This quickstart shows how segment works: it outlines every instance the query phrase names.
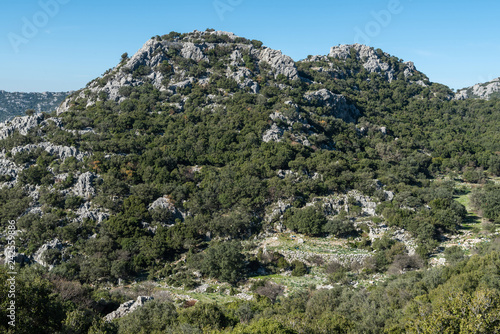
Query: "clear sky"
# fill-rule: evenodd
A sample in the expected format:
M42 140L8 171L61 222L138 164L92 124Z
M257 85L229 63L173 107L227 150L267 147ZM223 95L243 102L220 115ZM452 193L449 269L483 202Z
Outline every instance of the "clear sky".
M171 31L187 32L209 28L233 32L239 36L263 41L266 46L281 50L296 61L315 54L326 55L332 45L358 42L379 48L406 61L410 60L433 81L442 83L456 89L491 80L500 76L500 2L495 0L464 1L460 0L311 0L307 1L285 0L145 0L139 1L115 0L0 0L0 90L15 91L62 91L79 89L118 63L123 52L133 55L151 36L167 34Z

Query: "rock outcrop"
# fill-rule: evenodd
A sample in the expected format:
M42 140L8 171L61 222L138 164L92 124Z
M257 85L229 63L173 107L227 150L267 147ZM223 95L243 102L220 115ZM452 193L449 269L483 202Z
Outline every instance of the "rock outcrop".
M271 65L275 72L276 77L281 74L291 80L294 80L299 78L297 69L295 63L291 57L283 55L281 51L268 48L263 48L258 55L258 57L261 62L264 61Z
M327 72L337 78L343 78L357 74L357 72L345 72L337 67L331 60L332 57L341 61L346 61L350 59L354 60L370 73L377 73L384 76L390 82L396 79L400 72L407 78L411 78L414 74L418 74L422 79L411 81L409 83L414 83L419 85L426 86L428 79L422 73L418 72L413 62L405 62L401 64L396 68L390 63L391 55L367 46L359 44L350 44L348 45L333 46L327 56L310 56L303 62L323 62L322 66L312 68L319 72ZM330 66L324 66L325 62L330 64ZM397 61L402 62L399 58Z
M90 172L85 172L79 176L77 181L74 187L73 188L73 193L77 196L79 196L85 199L89 199L93 197L95 194L95 190L93 186L94 179L96 178L96 175Z
M153 297L145 296L140 296L135 300L130 300L120 305L118 309L106 315L104 318L105 321L110 322L113 320L118 319L125 316L130 313L145 305L145 303L154 299Z
M166 223L173 223L177 219L184 219L186 215L180 210L176 207L174 203L169 196L164 196L155 200L148 208L149 211L153 213L157 213L159 217L167 220Z
M81 162L86 155L74 147L55 145L49 142L43 142L41 143L33 144L29 144L24 146L14 147L11 151L12 156L17 154L17 153L33 151L37 149L42 149L48 152L49 154L58 156L60 158L64 161L66 159L70 157L74 157Z
M48 250L53 249L62 250L63 246L61 242L56 238L51 241L44 244L37 250L33 256L33 260L43 266L51 268L52 267L52 263L47 263L45 258L45 254Z
M454 97L455 100L462 100L470 98L475 98L488 100L494 97L500 97L500 77L486 83L477 84L473 86L459 90L456 93Z
M7 138L9 135L13 134L16 130L22 135L27 135L29 130L39 125L43 120L43 115L37 114L38 115L28 116L16 117L9 121L0 124L0 140Z

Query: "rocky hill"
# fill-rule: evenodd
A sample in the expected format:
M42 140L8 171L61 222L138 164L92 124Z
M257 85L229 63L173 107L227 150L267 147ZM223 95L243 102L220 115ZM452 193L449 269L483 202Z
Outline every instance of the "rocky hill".
M122 55L119 64L68 97L54 112L14 118L0 125L0 224L6 232L10 223L16 226L16 249L8 249L5 231L1 240L5 260L43 270L61 292L69 285L76 289L84 282L99 289L147 277L166 286L204 292L215 281L233 285L232 294L251 299L247 278L277 274L287 277L304 275L310 270L321 272L318 284L328 283L322 267L328 262L352 287L388 273L397 274L422 268L430 255L439 251L439 242L457 234L468 216L465 207L454 199L458 192L454 179L444 180L443 174L477 184L500 174L498 103L479 100L456 101L448 87L432 82L412 64L378 50L358 44L333 47L328 55L314 56L299 62L258 42L224 32L209 30L182 34L174 32L150 39L134 56ZM101 319L119 306L110 292L98 292L99 300L84 305L89 313ZM262 287L274 302L282 289L266 283Z
M476 84L476 85L458 90L455 95L454 99L461 100L471 98L485 99L488 100L492 98L500 98L500 78L497 78L489 82Z
M38 113L43 112L49 112L55 110L59 105L69 94L69 92L53 92L33 93L7 92L0 89L0 123L15 116L25 115L26 110L31 109Z

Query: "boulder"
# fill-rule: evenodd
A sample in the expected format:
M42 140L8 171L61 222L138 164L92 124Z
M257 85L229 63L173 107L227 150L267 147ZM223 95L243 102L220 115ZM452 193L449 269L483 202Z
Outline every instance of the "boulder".
M86 172L80 175L79 175L78 179L74 187L73 188L73 193L77 196L79 196L85 199L89 199L93 197L95 194L95 190L93 186L94 179L96 178L96 175L90 172Z
M0 124L0 140L5 139L17 130L22 135L27 135L28 131L33 128L40 124L43 120L43 114L38 114L36 115L30 116L16 117L9 121Z
M45 267L47 267L51 268L52 266L51 264L46 262L44 258L45 253L47 250L54 249L62 250L63 246L61 242L57 238L44 244L37 250L33 256L33 261Z
M275 73L276 78L280 73L291 80L299 79L298 71L292 58L288 56L283 55L281 51L268 48L264 47L263 49L257 50L253 50L260 62L267 62L271 66Z
M140 296L135 300L130 300L120 305L118 309L106 315L104 318L105 321L110 322L113 320L123 317L132 312L143 306L147 302L154 299L153 297L147 296Z

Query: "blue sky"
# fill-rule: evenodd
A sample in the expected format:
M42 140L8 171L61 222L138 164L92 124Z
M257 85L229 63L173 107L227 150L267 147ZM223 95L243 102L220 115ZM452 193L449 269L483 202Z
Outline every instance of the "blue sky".
M183 1L157 0L128 1L121 0L1 0L0 25L0 89L10 91L52 91L77 90L118 63L123 52L133 54L152 36L165 34L171 31L186 32L210 28L233 32L240 36L263 41L266 46L281 50L298 61L310 54L327 54L331 46L358 42L379 48L406 61L410 60L433 81L443 83L455 89L490 80L500 76L498 57L500 53L500 2L492 1L370 0L314 0L304 1L286 0L187 0Z

